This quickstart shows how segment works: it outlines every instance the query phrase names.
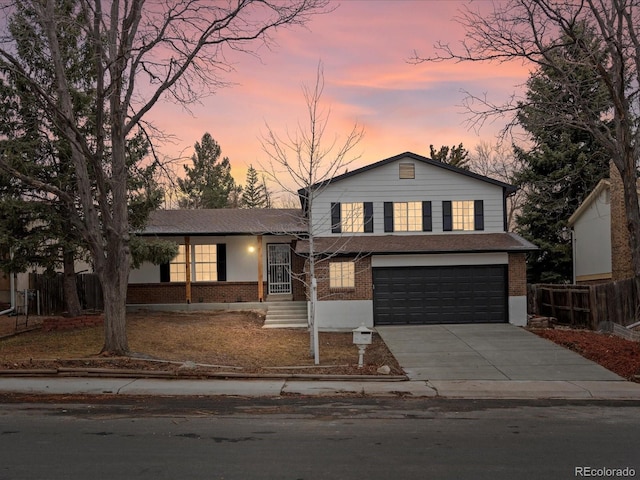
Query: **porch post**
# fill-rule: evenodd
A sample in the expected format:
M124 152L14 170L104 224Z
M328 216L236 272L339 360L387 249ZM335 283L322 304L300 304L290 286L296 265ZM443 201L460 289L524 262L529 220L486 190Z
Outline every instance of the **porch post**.
M186 299L186 303L191 304L191 256L190 241L190 237L185 236L185 261L186 283L186 293L185 291Z
M263 256L262 243L262 235L258 235L257 239L258 245L257 253L258 265L258 299L260 303L264 301L263 274L263 261L262 254Z

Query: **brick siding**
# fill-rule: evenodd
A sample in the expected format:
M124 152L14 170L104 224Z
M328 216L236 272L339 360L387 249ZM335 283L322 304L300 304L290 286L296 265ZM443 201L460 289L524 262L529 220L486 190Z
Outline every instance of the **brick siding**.
M294 253L292 253L292 264L291 268L293 273L292 280L292 292L294 301L303 301L307 300L307 294L304 281L301 279L305 268L306 259L305 258Z
M508 253L508 296L527 296L526 270L526 255L523 253Z
M258 302L258 282L198 282L191 285L191 293L192 303L222 303L245 302ZM173 304L186 302L186 286L184 282L171 283L129 284L127 298L127 304ZM267 291L266 281L263 288Z
M316 277L318 280L318 300L371 300L373 296L372 277L371 258L368 256L362 258L348 257L333 258L321 261L316 264ZM355 275L354 288L344 289L331 289L329 283L329 266L330 262L355 262Z
M610 176L611 242L612 281L616 281L631 278L633 277L632 259L627 225L624 196L624 189L621 176L618 170L612 162L610 162Z

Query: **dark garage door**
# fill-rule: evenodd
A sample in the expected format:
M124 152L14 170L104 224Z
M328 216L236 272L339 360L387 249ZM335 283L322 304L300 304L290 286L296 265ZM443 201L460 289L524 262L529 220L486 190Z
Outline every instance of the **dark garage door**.
M374 322L378 325L405 324L478 323L503 323L507 321L506 265L484 265L478 266L432 267L389 267L373 269L374 293Z

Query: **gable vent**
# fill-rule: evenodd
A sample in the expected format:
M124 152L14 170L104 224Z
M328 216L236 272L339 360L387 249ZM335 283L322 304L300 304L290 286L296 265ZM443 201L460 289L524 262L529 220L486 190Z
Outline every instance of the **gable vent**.
M400 163L399 166L399 178L402 179L415 179L415 164L411 163Z

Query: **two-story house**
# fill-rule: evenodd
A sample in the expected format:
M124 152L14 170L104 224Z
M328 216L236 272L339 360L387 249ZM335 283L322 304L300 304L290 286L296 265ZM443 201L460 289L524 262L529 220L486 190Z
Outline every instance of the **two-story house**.
M512 186L411 153L404 153L333 178L300 193L302 210L240 210L160 211L153 214L144 235L173 239L180 244L180 254L171 264L162 266L145 265L131 273L128 302L132 304L167 303L198 303L269 302L274 299L307 300L310 243L313 239L318 293L316 320L321 330L349 329L364 325L510 322L517 325L526 325L526 253L536 247L515 234L506 231L506 197L515 191Z
M506 197L515 191L513 186L411 153L403 153L334 178L308 192L300 191L302 197L314 197L305 207L311 214L315 253L326 260L319 263L317 320L320 326L326 328L353 328L363 323L367 325L509 322L518 325L526 325L526 253L536 247L517 235L506 231ZM302 256L309 255L309 241L296 243L296 253Z

